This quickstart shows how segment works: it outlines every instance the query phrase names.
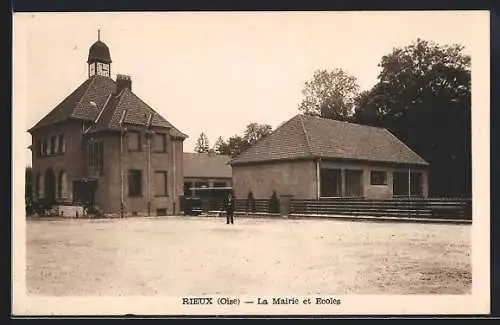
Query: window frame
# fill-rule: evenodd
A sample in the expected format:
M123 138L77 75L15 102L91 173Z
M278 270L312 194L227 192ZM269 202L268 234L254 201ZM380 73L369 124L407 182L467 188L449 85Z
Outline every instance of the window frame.
M143 191L142 186L143 188L143 173L142 169L129 169L127 177L128 185L127 183L128 195L130 197L142 197L143 195ZM134 177L133 173L138 173L134 176L139 176L138 183L138 190L136 191L131 191L131 178Z
M127 147L128 151L133 152L138 152L142 151L142 139L141 132L139 131L128 131L127 134ZM136 135L137 137L137 149L133 148L131 148L130 143L130 138L132 135Z
M154 185L155 193L155 197L167 197L169 196L168 189L168 172L164 170L156 170L154 173L154 178L155 182ZM157 189L157 182L156 182L158 173L159 174L162 174L164 178L164 193L162 194L158 194Z
M103 173L104 157L104 146L102 141L91 141L88 145L88 165L90 169L95 171L99 171L101 176Z
M53 135L49 137L49 144L48 142L49 148L48 152L49 151L48 155L53 155L57 154L56 138L57 137Z
M64 154L65 152L65 143L64 134L58 134L57 137L58 138L57 145L57 150L58 154Z
M370 173L370 185L373 186L387 186L388 184L388 173L387 171L377 170L371 170ZM382 182L374 182L374 180L378 180L378 178L373 176L377 174L382 175L383 175Z
M156 153L167 153L167 137L166 133L154 133L153 136L153 152ZM163 145L161 150L157 150L156 144L157 138L157 137L161 137Z

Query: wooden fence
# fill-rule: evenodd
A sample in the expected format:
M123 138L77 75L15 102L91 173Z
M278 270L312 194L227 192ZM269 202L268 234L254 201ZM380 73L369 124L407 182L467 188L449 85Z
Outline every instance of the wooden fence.
M289 212L289 216L312 216L316 215L321 216L337 215L383 217L418 218L460 220L472 220L472 203L471 199L422 198L401 198L383 199L377 200L351 197L349 198L327 198L316 200L293 199L289 200L287 208L282 201L280 204L282 211L286 208ZM269 214L270 208L271 200L267 199L257 199L250 201L243 199L237 199L235 203L235 212L249 214ZM206 204L203 210L210 211L223 210L222 202L211 202ZM271 215L278 215L275 212Z
M237 199L235 202L235 212L244 213L242 212L249 213L268 213L271 199L259 199L251 200L241 199Z
M341 198L334 198L330 199L310 200L291 200L290 205L290 215L349 215L358 216L391 217L428 218L443 219L472 220L471 199L448 199L400 198L380 200L362 199L363 198L345 200Z

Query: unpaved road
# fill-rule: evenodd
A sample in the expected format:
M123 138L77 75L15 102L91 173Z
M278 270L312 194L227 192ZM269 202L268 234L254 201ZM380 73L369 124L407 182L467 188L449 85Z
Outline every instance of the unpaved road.
M29 219L27 223L27 286L29 294L57 296L66 295L78 296L87 295L162 295L169 296L211 294L269 295L350 294L463 294L471 292L470 225L455 225L327 220L291 220L237 219L235 225L226 225L223 219L195 217L166 217L162 218L138 218L103 220L83 220L73 219L52 221Z

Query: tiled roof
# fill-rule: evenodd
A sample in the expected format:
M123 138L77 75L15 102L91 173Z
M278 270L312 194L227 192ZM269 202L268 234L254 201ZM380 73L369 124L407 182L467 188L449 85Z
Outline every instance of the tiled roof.
M116 84L111 78L95 75L85 81L33 127L29 131L73 118L94 121L98 118L97 122L87 132L94 132L106 130L118 130L122 112L123 110L127 110L124 121L125 124L146 125L150 114L152 114L151 126L158 127L170 128L171 135L175 137L186 138L187 136L178 130L128 89L115 96Z
M258 142L230 162L232 165L268 161L307 158L343 159L406 164L427 165L429 164L386 129L344 122L305 115L297 115L275 130L272 134Z
M183 153L183 169L184 177L195 177L228 178L232 178L232 170L230 165L228 165L230 158L229 156L203 153Z
M87 132L92 133L107 130L120 130L120 121L125 110L125 113L123 121L124 125L128 124L133 125L138 125L147 126L151 114L151 126L165 128L170 128L170 134L175 137L185 138L188 136L181 132L145 103L137 96L127 88L125 88L118 94L112 94L97 121Z
M99 113L99 107L103 107L102 98L106 96L98 96L102 93L112 93L115 89L115 84L113 80L109 78L100 76L93 76L85 81L63 100L52 110L34 126L29 130L32 131L42 127L64 121L71 118L77 118L89 120L94 120ZM95 102L96 106L92 106L91 102Z

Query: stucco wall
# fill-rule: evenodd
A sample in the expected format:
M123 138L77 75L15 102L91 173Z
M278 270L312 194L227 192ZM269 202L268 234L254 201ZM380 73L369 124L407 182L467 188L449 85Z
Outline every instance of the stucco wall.
M272 194L273 188L280 195L291 195L295 198L302 199L312 199L317 197L316 164L314 161L296 161L294 162L282 162L276 163L233 166L233 187L237 198L246 198L250 190L252 190L256 199L268 199ZM408 167L393 166L385 164L377 164L350 162L326 161L320 161L320 168L331 168L343 170L341 175L344 175L346 169L357 170L362 170L362 179L363 197L376 199L389 198L393 197L393 173L397 171L400 172L408 172ZM387 171L387 185L370 185L370 171ZM424 168L411 168L412 172L418 172L422 174L422 178L423 196L428 197L428 171ZM345 183L342 179L342 186L345 192Z
M293 162L286 162L262 164L257 165L235 166L232 167L233 179L233 188L237 198L246 198L251 189L256 199L269 199L275 189L278 195L291 195L297 198L315 198L316 193L315 170L315 165L313 161L295 161Z

